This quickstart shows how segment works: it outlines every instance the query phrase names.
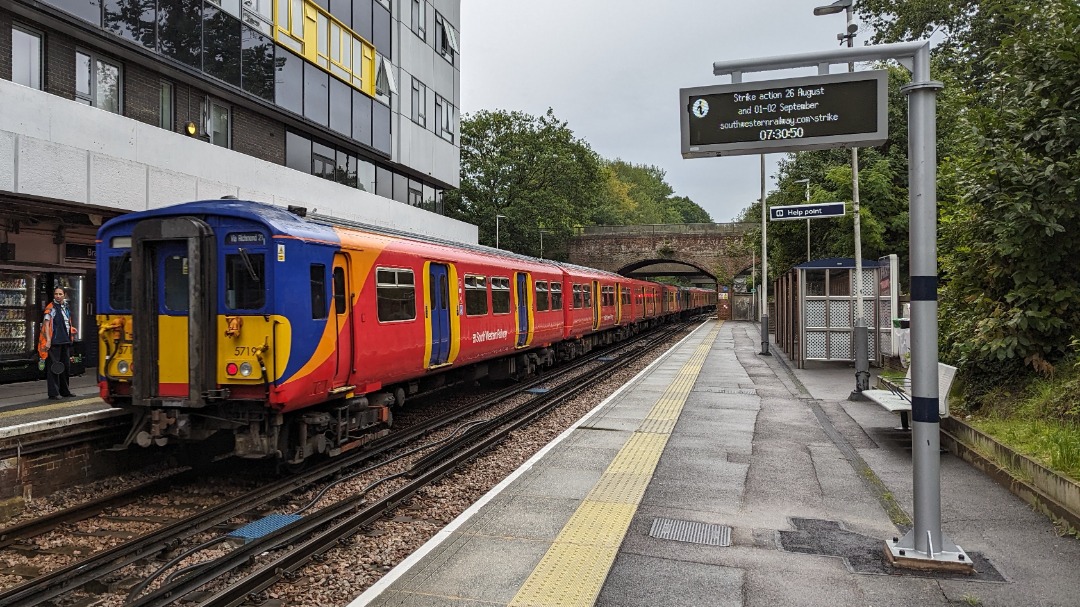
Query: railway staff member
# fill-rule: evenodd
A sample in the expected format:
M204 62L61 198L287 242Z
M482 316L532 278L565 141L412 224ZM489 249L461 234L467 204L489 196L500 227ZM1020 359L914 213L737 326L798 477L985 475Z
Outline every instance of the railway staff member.
M38 342L38 353L45 365L48 393L49 399L55 400L74 396L69 389L68 382L70 371L71 348L77 334L76 328L72 325L64 289L57 287L53 292L54 299L46 306Z

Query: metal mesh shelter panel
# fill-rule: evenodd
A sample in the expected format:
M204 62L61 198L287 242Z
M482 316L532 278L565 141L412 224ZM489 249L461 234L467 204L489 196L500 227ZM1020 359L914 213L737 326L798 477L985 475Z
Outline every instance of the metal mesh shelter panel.
M829 301L829 326L835 328L849 328L853 325L851 319L852 313L852 303L849 299L845 298L840 300L833 299ZM864 313L867 308L864 305Z
M829 359L853 359L851 347L851 334L843 332L832 332L829 337Z
M806 349L805 358L821 359L826 357L826 345L827 333L823 331L806 331Z
M805 321L807 327L826 327L826 302L822 300L809 300L806 302Z

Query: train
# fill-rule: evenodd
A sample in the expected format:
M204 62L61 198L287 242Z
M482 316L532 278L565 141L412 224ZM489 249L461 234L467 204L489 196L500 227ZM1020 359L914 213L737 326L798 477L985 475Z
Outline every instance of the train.
M520 379L672 319L716 308L716 290L673 286L480 246L441 241L307 216L306 209L233 199L190 202L116 217L100 227L96 242L99 344L98 382L101 398L111 405L133 411L134 422L123 446L194 445L226 455L299 464L316 454L335 456L385 434L393 423L393 411L411 397L463 382Z

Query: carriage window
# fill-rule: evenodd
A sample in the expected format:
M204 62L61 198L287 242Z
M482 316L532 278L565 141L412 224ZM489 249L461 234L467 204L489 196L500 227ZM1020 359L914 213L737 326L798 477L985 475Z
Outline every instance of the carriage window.
M189 303L189 288L188 284L189 264L187 256L168 256L164 261L164 274L165 308L171 311L183 312L188 311Z
M487 277L471 275L465 275L465 303L466 315L484 315L488 313L487 304Z
M492 294L492 310L494 314L508 314L510 311L510 278L496 277L491 278Z
M572 298L571 309L578 309L582 307L583 300L581 290L581 285L574 284L572 287Z
M336 314L345 314L347 309L347 295L345 292L345 282L344 269L341 267L335 267L333 274L333 295Z
M623 305L627 305L631 304L631 294L629 288L621 288L621 302Z
M115 310L130 310L132 306L132 291L131 258L129 252L119 256L111 257L109 261L109 306Z
M545 311L549 309L548 283L545 281L537 281L535 289L536 293L536 311Z
M312 315L312 319L325 319L327 315L326 286L325 265L321 264L312 264L310 267L310 284Z
M561 283L550 283L551 299L551 310L561 310L563 306L562 302Z
M582 294L584 305L584 307L592 307L592 292L591 288L587 285L582 285Z
M413 320L416 315L416 308L414 275L412 270L400 269L387 269L379 268L377 272L377 283L378 317L380 322L402 321Z
M264 261L264 253L250 253L241 248L237 254L228 254L225 258L225 276L226 308L233 310L254 310L263 308L265 304ZM187 281L185 276L185 289Z

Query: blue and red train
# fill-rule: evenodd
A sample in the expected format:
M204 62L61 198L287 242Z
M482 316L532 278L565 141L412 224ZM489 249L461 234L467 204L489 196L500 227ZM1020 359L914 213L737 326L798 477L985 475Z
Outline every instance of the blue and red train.
M409 396L463 380L520 378L675 317L715 307L716 291L635 280L611 273L474 246L445 243L315 222L288 210L256 202L214 199L124 215L103 225L97 243L101 396L110 404L135 410L136 421L128 440L143 446L213 441L239 457L278 458L295 464L316 453L336 454L384 433L392 422L392 410Z

